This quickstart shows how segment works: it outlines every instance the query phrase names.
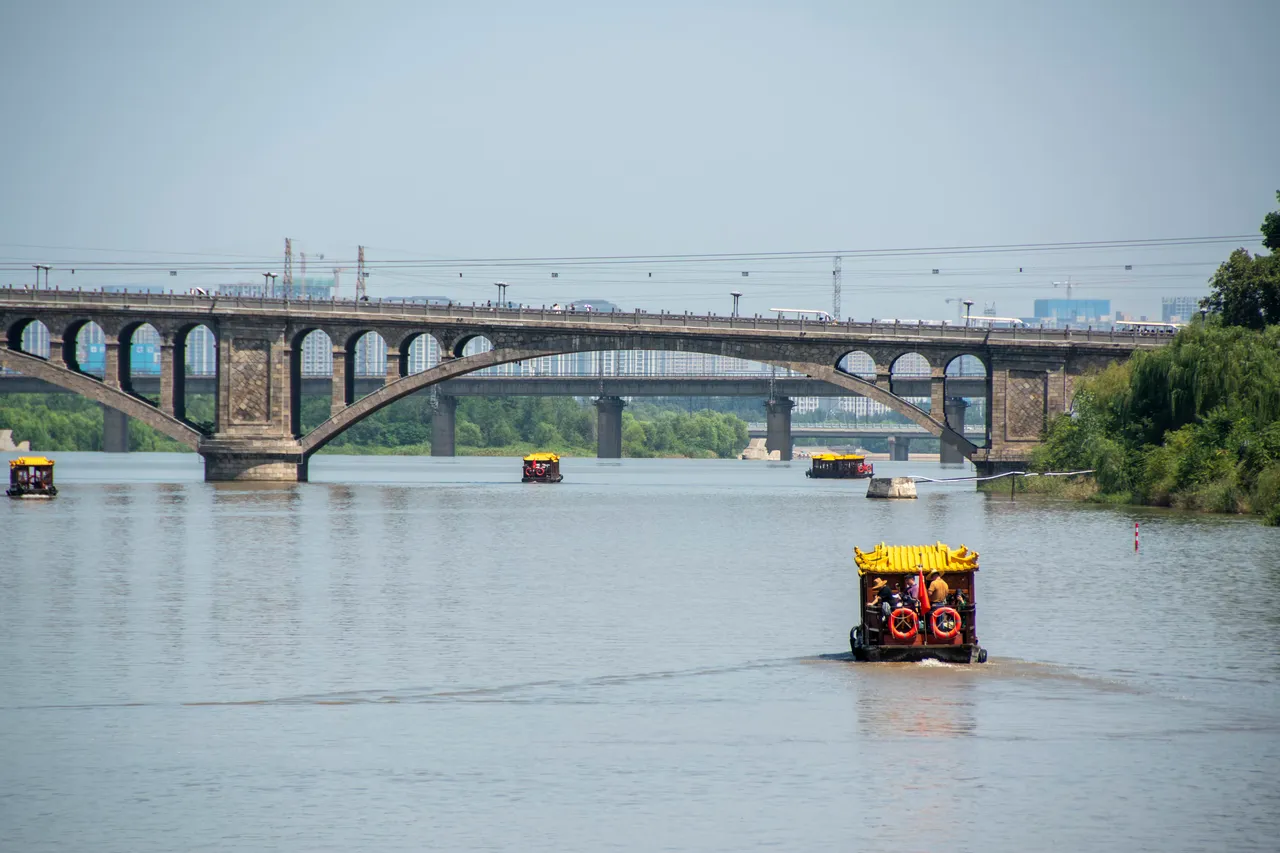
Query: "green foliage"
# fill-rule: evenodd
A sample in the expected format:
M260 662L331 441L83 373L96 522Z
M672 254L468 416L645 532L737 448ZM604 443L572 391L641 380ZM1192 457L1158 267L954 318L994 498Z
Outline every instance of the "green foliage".
M100 405L85 398L71 394L21 394L0 395L0 429L12 429L14 442L29 441L32 450L41 452L101 450L103 435L103 413ZM139 422L130 420L130 449L136 451L191 451L188 447Z
M1263 245L1273 252L1280 249L1280 211L1272 211L1265 216L1261 229L1264 236ZM1280 202L1280 191L1276 191L1277 202Z
M1258 512L1280 524L1275 508L1280 502L1280 325L1256 331L1243 328L1198 324L1181 331L1169 346L1136 354L1127 364L1113 365L1083 383L1076 394L1073 414L1054 420L1032 462L1036 470L1094 469L1103 496L1122 496L1144 503L1218 512Z
M1275 253L1280 247L1280 210L1267 213L1261 226L1264 246L1271 250L1272 254L1253 257L1245 249L1237 249L1219 268L1210 281L1212 292L1201 303L1202 307L1219 314L1224 324L1256 329L1280 323L1280 254ZM1276 199L1280 203L1280 190Z
M569 398L511 397L507 398L462 398L457 401L455 441L459 447L474 452L526 453L533 450L547 450L569 455L594 455L597 412L590 403ZM693 413L671 411L671 407L642 403L624 413L624 456L734 457L747 445L747 423L733 414L704 411ZM13 429L15 441L31 440L33 450L101 450L103 423L101 406L72 394L14 394L0 397L0 428ZM328 452L429 454L433 411L429 394L418 393L385 407L336 437L326 448ZM190 449L135 420L130 422L130 447L138 451L186 451ZM301 420L305 431L328 419L331 403L328 395L303 397ZM212 396L188 397L188 420L212 426L214 413Z
M1251 256L1246 249L1237 249L1218 269L1210 280L1211 294L1202 301L1202 306L1220 315L1223 324L1256 329L1280 322L1280 254Z
M682 456L698 458L731 458L740 454L748 442L747 424L734 415L705 410L692 414L671 411L659 413L653 420L641 421L628 411L623 413L623 454L632 457L661 456Z

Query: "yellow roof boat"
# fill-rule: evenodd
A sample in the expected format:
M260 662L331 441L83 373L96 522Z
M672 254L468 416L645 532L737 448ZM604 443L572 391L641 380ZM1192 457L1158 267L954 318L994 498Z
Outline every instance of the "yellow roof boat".
M914 574L921 565L926 573L933 569L943 572L972 572L978 570L978 553L962 545L955 551L939 541L933 546L918 545L901 545L889 546L882 542L870 551L865 552L855 546L855 561L860 575L875 574Z
M812 456L811 459L815 460L828 461L848 460L855 461L862 461L866 459L865 455L855 454L844 454L824 453Z
M28 456L26 457L20 457L10 460L10 468L29 466L52 466L55 464L53 460L43 457Z
M547 452L541 453L533 453L523 458L524 462L559 462L558 454Z

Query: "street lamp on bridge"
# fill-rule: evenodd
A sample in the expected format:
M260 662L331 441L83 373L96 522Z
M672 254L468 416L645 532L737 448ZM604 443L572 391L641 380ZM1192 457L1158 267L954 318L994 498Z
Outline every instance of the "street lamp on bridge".
M965 323L966 327L970 325L970 312L973 305L974 301L970 299L965 299L963 302L966 311L965 318Z
M733 307L732 316L737 317L739 313L739 298L741 297L742 293L738 291L731 291L731 295L733 298Z
M508 283L500 281L498 282L494 282L494 286L498 288L498 301L497 305L501 306L505 305L506 291Z
M273 297L275 296L274 287L274 280L279 277L277 274L270 272L265 272L261 274L264 276L264 288L268 296Z

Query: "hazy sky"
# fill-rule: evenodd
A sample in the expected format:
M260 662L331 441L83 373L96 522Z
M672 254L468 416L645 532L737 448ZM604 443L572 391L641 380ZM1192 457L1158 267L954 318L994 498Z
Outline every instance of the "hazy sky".
M9 263L54 262L54 284L136 281L178 286L211 279L253 280L255 273L67 276L62 267L92 259L163 261L143 251L276 259L287 235L308 253L349 260L362 242L373 260L878 249L1253 234L1280 187L1280 114L1276 102L1280 2L736 3L123 2L0 2L0 256ZM1070 274L1080 297L1111 297L1116 308L1158 314L1159 296L1197 292L1230 245L1165 250L846 259L844 309L855 316L948 317L944 297L967 296L1020 316ZM728 309L728 290L740 287L746 314L784 303L830 308L830 258L817 261L575 267L529 267L373 271L370 293L446 293L461 299L490 299L495 277L511 281L511 297L535 303L596 294L630 306ZM31 281L29 272L0 272L11 281Z

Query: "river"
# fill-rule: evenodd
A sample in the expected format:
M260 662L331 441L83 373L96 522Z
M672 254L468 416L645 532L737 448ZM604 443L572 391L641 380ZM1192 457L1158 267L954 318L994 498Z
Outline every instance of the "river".
M316 456L308 485L203 484L195 455L58 453L58 500L0 502L0 849L17 851L336 850L1266 850L1280 849L1280 533L1254 521L979 494L969 485L922 485L918 502L869 502L859 481L808 481L799 462L564 459L561 486L520 486L517 460ZM985 666L853 664L846 642L858 608L852 549L881 542L965 544L981 552L979 633L992 658ZM937 464L877 463L879 472L939 474ZM1133 521L1142 521L1142 551L1133 554Z

